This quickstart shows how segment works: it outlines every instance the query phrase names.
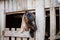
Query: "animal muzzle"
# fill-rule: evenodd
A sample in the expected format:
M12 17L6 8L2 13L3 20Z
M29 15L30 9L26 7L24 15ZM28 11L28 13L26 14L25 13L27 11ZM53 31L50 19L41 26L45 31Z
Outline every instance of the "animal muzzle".
M32 25L30 31L30 35L33 39L34 37L34 33L36 32L37 28L36 24L33 20Z

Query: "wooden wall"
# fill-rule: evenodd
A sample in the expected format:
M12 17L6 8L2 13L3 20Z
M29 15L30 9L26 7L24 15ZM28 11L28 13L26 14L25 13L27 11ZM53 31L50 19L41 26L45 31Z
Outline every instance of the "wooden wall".
M3 39L2 34L3 29L4 31L5 23L5 19L4 8L4 2L2 1L0 1L0 30L1 36L0 34L1 39Z
M55 34L54 33L55 33L55 27L54 26L55 24L54 23L55 23L55 20L52 22L53 18L55 19L55 14L52 15L51 13L54 13L54 11L55 9L54 8L50 8L52 5L50 4L51 3L51 0L45 0L45 3L44 0L34 0L34 2L31 0L28 1L28 0L18 0L18 1L14 0L12 1L12 0L10 0L8 1L6 0L6 2L5 2L5 9L4 9L4 2L3 1L2 2L0 1L0 6L1 8L0 8L0 18L1 20L0 20L0 23L1 24L0 27L1 27L1 37L3 39L3 37L2 37L2 32L4 30L4 27L5 27L5 14L4 14L4 10L5 10L5 12L20 11L20 10L25 10L25 9L36 9L36 22L37 22L37 27L38 27L37 34L36 34L36 40L44 40L44 35L45 35L45 15L44 12L45 11L44 8L50 8L50 12L52 12L50 13L51 19L50 21L51 21L51 28L52 30L51 30L51 32L54 32L53 35L50 35L52 38ZM58 4L57 4L57 0L54 1L54 7L58 6ZM52 26L53 26L54 30L52 29ZM51 40L54 40L54 38L51 39ZM36 4L35 3L36 2ZM32 3L34 3L32 4ZM36 5L36 4L38 4ZM44 4L46 4L44 5ZM41 34L39 35L39 34ZM35 8L36 7L36 8ZM53 24L52 23L53 23ZM42 29L43 29L43 30ZM42 31L41 30L42 30ZM51 33L52 34L52 33Z

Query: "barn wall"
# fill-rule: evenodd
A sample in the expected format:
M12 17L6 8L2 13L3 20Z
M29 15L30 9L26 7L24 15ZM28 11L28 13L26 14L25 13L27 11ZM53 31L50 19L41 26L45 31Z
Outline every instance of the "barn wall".
M36 0L12 0L14 1L10 0L8 1L5 2L6 7L5 5L6 11L7 12L18 11L22 10L31 9L36 9ZM49 8L50 6L50 0L45 0L44 5L45 3L45 8ZM56 8L57 5L58 7L58 0L56 0L54 4Z
M25 10L26 8L27 0L12 0L14 1L10 0L9 1L5 1L5 4L6 12L10 12L15 11Z
M4 2L2 1L0 1L0 31L1 29L0 34L1 32L0 38L2 38L2 30L4 30L4 25L5 27L4 23L5 25L4 21L5 23L4 19L5 21L4 9Z

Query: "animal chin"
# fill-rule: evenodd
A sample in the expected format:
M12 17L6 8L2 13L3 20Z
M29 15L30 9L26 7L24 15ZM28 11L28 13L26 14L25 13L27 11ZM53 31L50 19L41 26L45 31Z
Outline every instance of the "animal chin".
M35 23L33 20L32 22L33 26Z

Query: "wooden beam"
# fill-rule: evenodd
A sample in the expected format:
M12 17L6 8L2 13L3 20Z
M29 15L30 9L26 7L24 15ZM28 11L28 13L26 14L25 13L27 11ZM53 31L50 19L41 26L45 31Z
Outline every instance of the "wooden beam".
M13 14L24 14L25 12L26 11L35 12L35 9L31 9L27 10L17 11L9 12L5 12L6 15ZM50 8L45 8L45 11L50 11ZM58 8L60 7L55 7L56 10L60 9Z
M45 7L44 2L45 4L44 0L36 0L36 23L37 27L36 36L36 40L44 40L45 38Z
M56 15L54 5L55 7L55 0L51 0L50 9L50 40L54 40L56 33Z
M24 14L25 12L26 11L35 12L35 9L32 9L28 10L24 10L20 11L8 12L4 13L8 15L9 14L20 14L20 13Z
M7 37L11 36L12 37L30 37L30 35L28 31L26 31L22 33L19 31L5 31L5 32L4 36Z

